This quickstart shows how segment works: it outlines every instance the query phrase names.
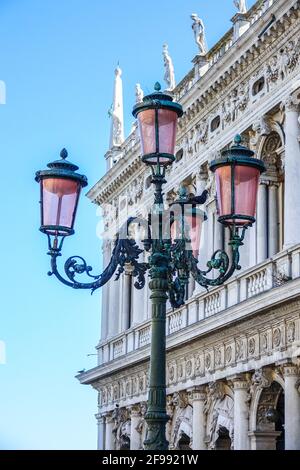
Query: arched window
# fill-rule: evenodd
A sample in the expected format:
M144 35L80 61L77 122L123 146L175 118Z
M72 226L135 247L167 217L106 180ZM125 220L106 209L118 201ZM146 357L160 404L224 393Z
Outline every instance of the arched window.
M211 132L213 132L217 130L220 127L221 119L219 115L217 116L212 120L211 125Z
M176 154L176 162L178 162L182 160L183 156L183 149L180 149Z
M265 84L265 79L264 77L260 77L253 85L252 90L252 95L255 96L261 92L264 88Z

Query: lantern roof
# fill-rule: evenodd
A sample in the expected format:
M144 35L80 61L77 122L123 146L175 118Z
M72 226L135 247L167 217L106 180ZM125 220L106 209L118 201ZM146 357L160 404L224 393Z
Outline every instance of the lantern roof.
M159 82L157 82L154 87L154 92L144 97L142 102L135 105L133 109L133 116L136 118L139 113L146 110L151 109L167 109L176 112L179 118L183 115L183 109L180 104L173 101L173 97L169 94L165 93L161 91L161 86Z
M215 160L211 162L210 167L211 171L215 171L218 167L223 166L230 164L235 164L255 167L259 169L261 173L265 172L266 168L264 162L261 160L254 158L255 153L247 147L242 144L242 138L240 135L236 135L232 145L229 149L222 151L221 158Z
M63 149L60 154L61 159L51 162L46 166L50 169L41 171L37 171L35 181L40 182L44 178L60 178L71 179L79 181L82 187L86 187L88 185L88 181L86 176L78 174L77 171L79 168L78 166L69 161L67 161L68 153L66 149Z

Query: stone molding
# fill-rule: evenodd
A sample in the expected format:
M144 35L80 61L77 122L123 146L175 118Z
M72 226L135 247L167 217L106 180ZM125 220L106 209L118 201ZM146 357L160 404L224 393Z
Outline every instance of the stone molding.
M299 336L300 328L300 300L284 306L279 307L268 313L265 312L253 319L244 320L240 325L234 325L218 333L213 333L207 338L201 338L194 341L191 345L183 347L179 345L178 349L167 353L167 368L176 364L175 376L173 382L168 381L168 393L172 393L172 390L188 390L191 398L204 399L205 395L205 385L211 382L213 378L220 380L226 380L236 388L249 388L250 397L254 395L257 389L268 387L271 379L267 365L278 363L278 348L277 343L272 342L272 333L278 328L282 333L282 339L286 337L287 327L292 321L297 323L296 329ZM145 386L142 391L133 391L132 383L139 381L139 377L149 374L148 363L139 366L129 367L125 371L115 373L108 377L95 381L92 386L100 392L100 409L105 411L113 408L115 403L126 406L134 405L147 399L147 387ZM223 350L230 345L236 352L236 340L242 340L245 348L245 356L240 359L236 359L226 364L225 355L220 369L214 362L214 351L218 348ZM253 363L248 348L248 339L253 337L260 341L260 350ZM288 359L291 355L291 351L298 345L300 338L295 336L293 343L282 345L280 355ZM190 377L186 377L186 363L192 360L193 364L193 373ZM257 370L250 381L245 373L252 370L255 363ZM299 369L294 365L286 366L285 370L294 374ZM113 393L116 387L125 391L115 399ZM267 338L267 350L261 339L265 331ZM204 360L209 354L213 365ZM263 373L258 369L264 366ZM245 372L238 372L242 368Z

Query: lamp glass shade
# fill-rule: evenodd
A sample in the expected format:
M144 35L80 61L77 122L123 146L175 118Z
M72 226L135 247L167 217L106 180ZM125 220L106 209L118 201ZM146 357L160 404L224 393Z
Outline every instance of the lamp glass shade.
M185 215L184 220L184 230L182 224L182 220L180 220L176 217L171 227L171 238L173 242L178 239L180 240L186 238L190 240L191 246L191 250L195 258L198 258L201 239L202 225L204 220L204 216L202 211L197 210L192 213Z
M176 111L165 109L148 109L138 113L138 119L141 138L142 152L143 156L148 155L154 155L146 160L150 164L157 164L158 160L158 154L162 154L159 157L159 163L165 165L170 163L170 158L164 158L163 154L173 155L175 150L178 115Z
M260 169L252 166L242 165L238 165L226 164L216 169L216 178L219 215L227 218L226 222L229 224L244 225L249 223L249 218L254 218L256 213L256 208L257 196L260 174ZM234 219L230 219L231 215L235 215Z
M50 235L65 236L69 234L73 230L78 202L81 189L81 185L80 182L72 179L54 177L52 178L45 178L41 180L42 202L42 226L45 232Z

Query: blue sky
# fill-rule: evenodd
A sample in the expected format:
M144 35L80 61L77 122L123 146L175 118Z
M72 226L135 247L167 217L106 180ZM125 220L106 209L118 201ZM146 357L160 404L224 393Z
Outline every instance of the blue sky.
M205 21L209 47L213 45L230 26L230 19L236 11L231 0L154 0L150 3L136 0L0 0L0 79L6 82L8 104L0 106L1 206L1 280L0 339L6 343L7 364L0 366L0 449L96 449L96 392L79 384L74 377L79 369L95 367L96 357L87 357L94 349L100 334L100 292L91 297L87 291L74 291L47 277L48 263L46 239L38 230L39 223L38 186L34 181L34 173L56 157L64 146L68 149L70 157L88 177L92 186L105 172L104 156L109 140L110 122L106 113L111 106L114 69L119 60L123 71L126 129L128 133L132 123L131 110L134 100L134 84L140 82L146 93L152 91L154 82L163 78L162 45L167 42L174 62L177 82L191 69L191 61L196 53L189 15L195 11ZM82 254L97 270L101 265L101 243L96 236L96 208L82 196L78 214L76 235L65 242L64 255ZM255 2L248 0L248 7Z

